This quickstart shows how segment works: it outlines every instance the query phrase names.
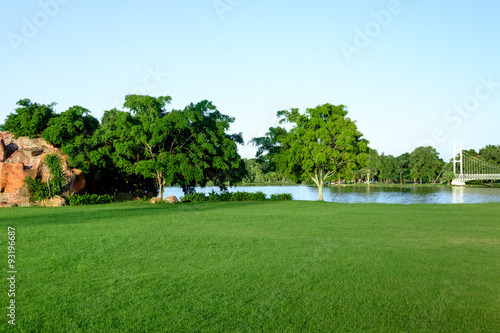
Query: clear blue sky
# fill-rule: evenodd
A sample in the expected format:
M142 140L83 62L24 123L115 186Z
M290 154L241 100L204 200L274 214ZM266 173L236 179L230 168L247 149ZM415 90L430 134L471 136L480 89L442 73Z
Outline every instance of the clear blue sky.
M498 37L500 30L500 3L492 0L394 1L284 1L242 0L138 1L27 0L0 2L0 41L0 123L15 109L17 100L25 98L41 103L57 102L56 112L62 112L76 104L91 109L93 115L100 119L104 110L122 106L125 94L145 92L153 96L169 95L173 97L172 109L205 99L212 100L220 111L236 118L231 132L242 132L246 141L264 134L269 126L276 125L276 111L296 107L302 109L327 103L348 105L350 117L357 121L358 128L379 152L396 155L411 151L419 145L433 145L444 158L451 158L453 141L463 141L465 148L478 149L488 144L500 144L500 45ZM253 157L255 149L248 145L239 149L242 157Z

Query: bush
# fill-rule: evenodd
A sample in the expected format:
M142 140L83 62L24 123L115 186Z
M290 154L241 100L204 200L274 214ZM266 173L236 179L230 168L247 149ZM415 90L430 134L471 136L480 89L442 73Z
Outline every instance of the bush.
M241 192L240 191L236 192L233 192L231 195L231 201L249 201L249 193L245 192Z
M49 188L46 183L42 183L39 179L35 179L30 177L25 177L24 181L27 186L30 193L30 201L35 202L50 198L50 193Z
M44 163L48 166L50 172L48 177L48 181L49 197L52 197L56 195L60 195L62 193L62 189L64 180L64 177L61 165L61 158L55 153L51 153L53 154L46 155L44 159Z
M207 201L208 199L204 193L190 193L192 194L188 194L184 195L181 199L181 202L196 202Z
M84 195L74 194L76 195L72 195L67 198L68 204L71 206L87 205L100 204L106 204L114 202L116 200L112 196L107 194L103 195L91 194L82 194Z
M262 192L249 193L247 192L238 192L240 191L232 193L231 197L231 201L262 201L266 200L266 196L267 195Z
M293 200L293 197L291 193L283 193L281 194L272 194L270 198L270 200L277 201L288 201Z
M226 191L220 192L222 193L216 193L213 189L212 191L208 196L208 200L211 201L230 201L232 196L230 192Z
M250 200L253 201L265 201L267 198L266 194L262 192L258 191L260 192L250 193Z
M209 201L213 202L230 201L263 201L268 200L266 194L260 191L255 193L245 192L239 192L241 191L230 193L232 192L225 191L218 193L213 190L208 195L201 193L186 194L181 198L181 202L194 202ZM282 194L271 194L271 200L279 201L292 200L292 194L288 193Z

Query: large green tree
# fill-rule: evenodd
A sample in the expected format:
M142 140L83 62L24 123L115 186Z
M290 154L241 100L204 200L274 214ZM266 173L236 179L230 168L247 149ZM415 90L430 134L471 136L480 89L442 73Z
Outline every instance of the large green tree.
M5 122L2 127L3 130L11 132L17 137L22 136L29 136L30 138L34 138L42 133L48 125L50 120L55 116L54 107L57 103L52 103L47 105L31 102L31 99L22 99L17 102L18 107L15 112L8 115Z
M443 162L439 159L439 154L434 148L429 146L430 147L419 147L414 150L410 155L409 162L410 172L410 176L415 179L418 179L421 185L424 178L427 178L430 183L439 173L443 166Z
M381 166L380 172L379 174L379 178L385 180L386 183L391 182L392 182L396 179L398 175L397 170L398 168L396 158L392 155L385 155L384 153L380 156Z
M358 130L354 121L347 117L347 111L345 106L339 105L324 104L315 108L307 109L303 115L296 109L279 111L278 116L281 124L288 123L294 125L288 132L281 128L273 131L278 133L273 137L273 132L269 131L267 137L275 141L273 145L266 147L261 144L267 142L262 138L257 138L252 141L262 146L268 153L269 159L275 162L278 168L291 178L297 181L312 180L318 188L319 201L323 201L323 185L326 179L339 172L348 173L353 170L359 165L365 163L367 158L368 141L362 138L362 134Z
M138 123L137 119L129 112L113 109L104 112L101 124L92 137L92 142L93 148L89 155L91 173L95 181L95 191L104 193L117 191L120 192L127 192L139 189L148 192L152 192L156 195L157 189L153 182L148 180L134 172L134 163L145 157L141 150L133 133L133 129Z
M196 185L205 186L208 181L212 181L223 189L227 181L231 185L241 180L245 172L244 164L237 151L237 143L243 143L241 134L227 134L230 125L235 119L220 113L211 102L205 101L195 104L191 104L184 109L167 111L166 107L171 101L170 96L156 97L137 95L127 95L123 106L130 111L113 110L106 113L97 137L100 141L99 154L104 157L104 162L114 165L120 170L154 180L159 198L163 195L165 185L177 185L182 187L185 192L191 192Z
M403 180L409 179L410 175L410 169L409 165L410 157L410 153L404 153L402 154L396 158L396 162L397 172L399 176L400 182L400 184L403 184Z

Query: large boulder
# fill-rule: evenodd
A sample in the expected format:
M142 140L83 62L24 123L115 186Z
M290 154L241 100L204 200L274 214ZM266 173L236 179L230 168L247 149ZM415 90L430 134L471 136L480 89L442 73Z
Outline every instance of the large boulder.
M157 197L153 197L152 199L151 197L150 203L154 204L159 203L164 201L162 199Z
M178 198L177 200L176 196L170 196L168 197L167 197L163 200L167 203L174 204L178 203Z
M0 132L0 206L11 206L15 205L24 206L30 205L29 198L29 192L25 189L24 178L29 177L40 179L43 183L47 180L49 173L48 167L43 163L45 156L55 153L60 156L62 162L61 165L65 179L64 191L69 194L72 193L81 193L85 191L86 183L85 176L81 170L69 168L67 161L67 157L57 148L47 143L44 139L40 138L31 139L28 137L20 137L15 139L13 134L8 132Z

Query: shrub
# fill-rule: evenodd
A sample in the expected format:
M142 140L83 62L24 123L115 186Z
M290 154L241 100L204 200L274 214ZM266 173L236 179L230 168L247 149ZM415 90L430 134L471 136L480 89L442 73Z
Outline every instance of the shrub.
M43 183L38 179L36 179L29 177L25 177L24 181L27 186L30 193L30 201L35 202L50 198L50 193L49 188L47 184Z
M181 199L181 202L196 202L207 201L208 199L204 193L195 193L197 192L189 194L184 195Z
M263 201L268 200L266 194L260 191L254 193L237 191L232 193L227 191L225 191L218 193L213 190L207 195L200 193L186 194L181 198L181 202L192 202L209 201L213 202L222 201ZM281 201L288 200L292 200L292 194L288 193L282 194L275 194L271 195L271 200Z
M283 193L281 194L272 194L270 198L270 200L277 201L286 201L293 200L293 197L291 193Z
M232 196L230 192L226 191L220 192L222 193L216 193L213 189L212 191L208 196L208 200L211 201L230 201Z
M71 206L87 205L100 204L107 204L115 201L114 197L111 197L113 196L107 194L103 195L91 194L82 194L84 195L74 194L76 195L72 195L67 198L68 204Z
M48 166L50 172L47 181L49 192L49 197L52 197L56 195L60 195L62 192L62 188L64 180L64 177L61 165L61 158L55 153L47 155L44 159L44 163Z
M250 193L250 200L253 201L265 201L267 198L266 194L262 192L258 191L260 192Z
M241 192L239 191L237 192L233 192L231 195L231 201L249 201L250 197L249 193L245 192Z

